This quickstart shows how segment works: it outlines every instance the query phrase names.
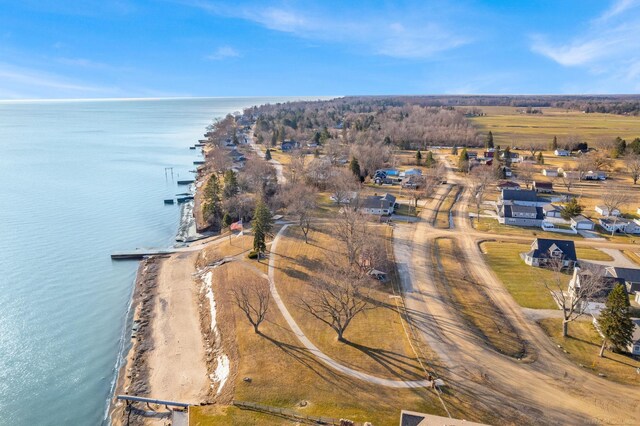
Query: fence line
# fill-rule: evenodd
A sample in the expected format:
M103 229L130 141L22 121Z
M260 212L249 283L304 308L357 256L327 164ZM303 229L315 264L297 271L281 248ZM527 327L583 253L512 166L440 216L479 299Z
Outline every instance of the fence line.
M324 417L313 416L300 413L289 409L269 406L256 403L241 401L233 401L233 405L240 408L280 415L296 420L314 424L339 426L343 425L358 426L361 424L352 422L346 423L339 419Z

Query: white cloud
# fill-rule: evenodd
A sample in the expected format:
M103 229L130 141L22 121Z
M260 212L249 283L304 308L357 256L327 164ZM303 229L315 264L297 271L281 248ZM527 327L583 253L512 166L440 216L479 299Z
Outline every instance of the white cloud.
M339 12L321 10L307 5L304 10L297 9L290 5L278 7L264 7L259 4L229 7L224 4L202 0L176 0L182 4L202 9L214 15L241 19L253 22L271 30L288 33L300 38L336 43L368 53L398 58L429 58L438 53L469 43L472 38L458 33L464 25L457 25L458 31L449 28L456 28L456 20L447 18L442 12L445 8L426 10L416 7L385 12L377 12L373 15L371 10L350 10L344 9Z
M221 60L225 59L230 58L240 57L241 55L238 51L230 46L221 46L212 54L206 56L206 59L213 60Z
M584 32L568 40L557 42L551 42L547 36L536 35L531 38L531 50L549 58L561 65L567 67L583 67L595 75L602 75L632 81L639 77L636 64L640 62L640 38L637 33L640 26L640 17L637 6L640 6L640 0L622 0L613 3L610 8L605 11L595 19L586 23Z

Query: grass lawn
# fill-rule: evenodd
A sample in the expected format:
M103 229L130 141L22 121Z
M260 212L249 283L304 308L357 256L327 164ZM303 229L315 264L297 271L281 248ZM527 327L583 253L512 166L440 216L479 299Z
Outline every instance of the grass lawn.
M397 425L401 408L441 415L446 414L435 394L429 388L398 389L379 386L340 374L320 361L300 343L272 301L265 321L260 327L261 335L255 333L243 314L231 301L229 290L234 286L241 285L246 274L255 270L264 271L256 261L244 260L229 263L214 269L213 283L218 311L217 317L226 351L229 355L232 367L227 389L233 389L232 399L285 408L309 415L351 419L357 422L369 421L376 425ZM306 293L310 281L325 272L324 255L340 256L336 242L325 232L312 231L310 244L305 244L300 231L291 226L277 247L282 256L277 263L275 277L279 293L300 326L314 343L333 358L352 368L389 378L425 378L423 373L404 333L399 314L386 286L379 285L372 295L382 306L356 319L345 334L352 344L339 343L331 329L296 308L296 297ZM191 425L288 424L288 419L214 404L209 406L193 407ZM473 408L473 401L464 400L448 390L442 395L453 416L486 422L495 421L491 414ZM389 237L390 227L378 226L382 234ZM435 356L428 360L440 372Z
M469 325L471 330L482 337L489 346L500 352L513 357L520 357L524 355L524 344L519 338L514 328L505 316L492 302L483 289L481 284L470 280L469 274L459 260L462 254L452 239L441 239L436 241L433 253L434 264L438 265L439 273L437 277L437 283L441 293Z
M510 243L485 242L480 245L489 265L503 283L518 304L524 307L538 309L556 309L557 306L552 297L540 281L552 279L553 273L546 269L527 266L520 257L520 253L528 251L531 246L526 244ZM567 284L570 278L567 274Z
M477 231L491 233L495 234L512 235L527 237L531 237L532 242L535 237L559 239L569 239L574 240L583 238L579 235L571 235L544 231L538 227L520 227L500 224L496 219L488 218L481 218L479 224L477 220L473 220L472 224ZM470 211L475 211L475 206L470 206Z
M440 206L436 215L434 224L436 228L444 229L448 229L450 226L450 211L459 193L459 190L457 186L453 185L440 205Z
M576 251L578 259L592 260L601 261L610 261L615 260L611 256L604 252L593 248L583 247L576 247Z
M624 250L623 253L626 257L635 263L640 267L640 255L637 255L639 254L635 252L630 250Z
M630 356L605 351L605 357L601 359L598 355L602 340L590 321L575 321L569 324L569 337L565 338L561 337L561 319L545 319L540 322L541 326L556 344L560 345L568 352L567 356L577 364L582 364L584 368L596 374L602 373L606 375L608 379L618 382L636 385L640 385L640 375L636 373L636 369L640 367L640 361L633 360Z

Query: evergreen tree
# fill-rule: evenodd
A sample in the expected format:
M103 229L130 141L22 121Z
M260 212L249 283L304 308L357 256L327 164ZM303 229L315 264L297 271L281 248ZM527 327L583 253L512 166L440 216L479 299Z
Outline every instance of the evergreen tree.
M561 214L562 218L569 221L572 217L580 215L582 212L584 207L580 204L576 198L571 198L565 205L561 210Z
M615 158L621 157L625 155L626 154L627 146L626 140L623 139L619 137L618 136L615 140L615 146L612 153L612 157Z
M313 138L313 142L318 145L320 144L320 140L321 136L320 132L316 131L314 134Z
M282 143L286 138L286 134L284 126L280 126L278 132L277 141L278 143Z
M238 145L239 144L239 140L237 135L237 131L234 127L232 141L234 145Z
M494 148L494 141L492 131L489 131L485 142L485 149Z
M222 227L225 228L229 227L233 221L232 217L230 216L228 212L225 212L225 213L222 219Z
M509 166L511 165L510 147L508 145L504 150L503 152L504 156L504 160L506 165Z
M205 203L203 209L203 215L209 224L215 227L219 226L222 213L221 203L220 198L221 188L219 180L216 174L212 174L207 182L204 192L204 199Z
M551 151L554 151L558 149L558 145L557 136L554 136L551 146Z
M321 144L325 144L327 140L331 138L331 134L329 132L327 127L325 125L322 131L320 138L320 142Z
M458 155L458 150L457 146L454 145L451 150L451 155Z
M617 284L607 298L605 307L601 312L598 321L601 333L604 335L603 343L599 354L601 358L608 343L616 350L624 350L631 342L634 329L634 325L631 320L629 308L630 304L628 296L623 285Z
M431 167L435 164L435 160L431 151L427 151L425 162L425 166L430 168Z
M384 144L389 145L392 143L391 138L389 136L385 136L384 140L383 141Z
M265 160L269 161L270 160L272 159L271 152L270 148L269 150L268 148L265 153Z
M635 138L627 147L629 150L635 154L640 154L640 138Z
M254 213L252 228L253 234L254 234L253 249L259 256L266 251L266 238L271 235L272 223L272 218L271 213L264 201L260 200L257 204Z
M542 152L539 152L537 156L537 163L541 165L544 165L545 161Z
M354 157L353 157L350 163L350 169L354 175L355 176L359 179L360 179L361 175L361 171L360 166L358 160Z
M419 165L421 164L422 156L422 154L420 150L417 150L415 157L416 161L416 164Z
M222 195L225 200L231 198L237 194L239 190L239 186L236 173L232 170L227 170L224 175L224 187Z
M320 153L319 149L316 148L314 151L314 156L315 158L319 158L320 157Z
M468 168L469 162L469 158L468 153L466 147L465 149L464 147L459 156L458 167L460 171L462 171L466 172Z
M277 145L278 137L278 132L275 128L272 133L271 140L271 146L275 146Z

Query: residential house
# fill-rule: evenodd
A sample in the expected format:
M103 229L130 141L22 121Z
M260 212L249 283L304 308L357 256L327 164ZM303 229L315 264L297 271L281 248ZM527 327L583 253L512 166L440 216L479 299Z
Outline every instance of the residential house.
M570 152L568 150L560 149L556 149L554 152L555 156L563 157L567 157L570 156Z
M517 153L513 152L505 153L507 152L502 152L500 156L503 160L510 160L511 163L517 163L521 162L523 158Z
M471 160L477 159L478 157L478 153L475 151L467 151L468 158Z
M541 171L542 175L549 177L557 177L558 175L558 170L556 169L544 169Z
M495 150L491 149L489 150L484 152L483 155L486 158L494 158L495 152Z
M568 292L571 298L575 300L579 291L580 286L587 280L592 279L594 274L600 275L602 281L601 286L595 294L591 295L590 299L581 301L579 308L581 312L597 317L605 305L608 296L613 289L619 284L619 280L612 277L607 274L606 267L601 265L581 261L579 266L574 269L572 278L569 283Z
M570 240L547 239L543 238L536 238L532 243L530 251L521 254L521 258L530 266L542 267L548 264L552 261L562 261L562 266L569 268L573 268L577 261L577 257L574 242Z
M631 342L627 348L628 352L635 356L640 356L640 318L635 318L631 320L634 324L634 329Z
M533 190L539 193L553 193L553 186L551 182L546 182L534 181L532 186Z
M498 200L498 204L510 204L525 205L532 206L541 207L550 202L547 199L539 197L535 191L531 190L515 190L503 189Z
M624 285L626 289L629 294L636 294L640 293L640 269L632 268L626 268L610 266L606 268L606 276L617 280L619 283Z
M606 173L603 171L588 171L583 175L583 179L586 180L592 180L602 181L606 180Z
M520 184L517 183L512 181L505 181L498 183L496 186L499 191L501 191L505 189L508 190L520 190L521 188Z
M618 232L616 233L636 234L640 233L640 225L634 221L628 219L610 216L599 219L600 226L606 230L611 233Z
M503 171L505 177L512 177L513 175L512 169L511 168L507 166L504 166L502 167Z
M613 212L610 213L608 208L606 206L602 205L597 205L594 210L602 216L620 216L620 212L618 209L614 209Z
M399 174L400 177L419 176L422 176L422 170L416 168L412 168L400 173Z
M498 213L498 221L502 224L515 226L536 227L540 227L544 219L544 215L542 207L512 204L513 205L502 205Z
M396 197L388 193L382 196L375 195L367 197L363 200L359 208L363 213L375 215L391 215L395 211L396 201Z
M561 218L561 214L562 210L561 208L553 204L550 203L543 206L542 207L545 218Z
M405 410L401 410L399 426L476 426L485 426L487 425L465 420L460 420L449 417L444 417ZM440 379L435 379L434 384L439 387L444 385L444 382Z
M294 140L284 140L281 144L281 150L284 152L288 152L294 149L300 148L300 143Z
M592 231L595 227L595 223L589 219L582 215L578 215L571 218L570 220L572 228L576 230L587 230Z

